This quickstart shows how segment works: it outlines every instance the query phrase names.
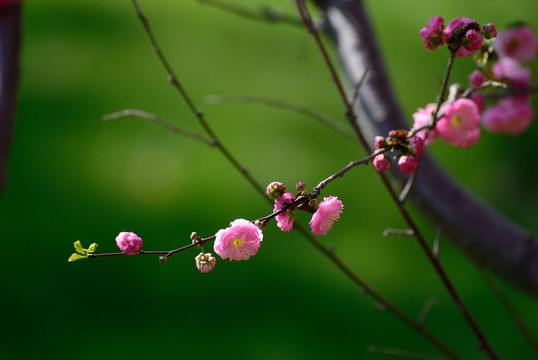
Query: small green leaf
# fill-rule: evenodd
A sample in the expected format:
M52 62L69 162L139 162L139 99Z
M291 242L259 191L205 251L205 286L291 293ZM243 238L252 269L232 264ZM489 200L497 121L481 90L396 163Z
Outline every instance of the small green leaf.
M82 255L86 255L87 252L86 251L82 246L79 240L78 239L75 243L74 241L74 247L77 253Z
M74 253L69 257L68 262L72 262L78 260L87 258L87 256L86 255L82 255L75 253Z
M87 250L88 253L93 253L97 249L98 245L97 243L92 243Z

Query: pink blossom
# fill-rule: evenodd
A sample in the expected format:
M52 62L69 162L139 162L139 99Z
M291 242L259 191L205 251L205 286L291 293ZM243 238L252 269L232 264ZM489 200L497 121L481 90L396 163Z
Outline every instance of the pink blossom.
M479 70L475 70L468 76L469 80L469 81L472 87L478 87L488 80L486 76Z
M446 29L443 32L447 39L447 42L451 51L455 51L455 55L458 57L463 57L471 55L474 52L481 48L483 37L480 32L481 30L477 22L473 19L462 17L453 19L448 25Z
M384 154L379 154L381 155L378 155L374 158L373 163L374 166L377 171L381 172L385 171L389 169L391 164L389 160Z
M285 211L276 216L277 226L283 231L290 232L295 222L294 213L293 211ZM275 212L283 208L284 208L285 204L281 200L288 203L292 202L295 198L294 194L290 193L286 193L281 196L281 199L276 199L275 201L274 210Z
M531 105L516 98L504 98L499 101L498 105L489 107L484 113L482 119L483 124L486 129L494 133L507 133L515 135L525 131L531 123L534 117L534 111Z
M444 22L443 18L439 16L434 17L430 18L426 26L420 30L419 34L423 41L425 47L429 50L433 50L447 41L443 34Z
M213 254L209 253L206 253L202 252L197 256L196 255L195 260L196 266L197 268L200 272L205 273L212 271L216 263L216 258L211 255Z
M491 23L487 23L482 26L482 30L485 38L487 39L491 39L497 37L497 31L495 25Z
M444 115L437 121L436 129L439 137L457 147L464 148L474 145L478 140L480 136L480 127L479 129L480 118L477 105L471 100L465 98L461 98L452 103L447 105L444 109Z
M418 166L418 161L416 157L412 156L401 156L398 162L398 167L399 165L400 170L403 174L407 175L411 174L415 172Z
M286 187L283 183L279 182L271 182L267 187L266 191L266 195L271 199L275 199L282 195L286 189Z
M244 219L237 219L231 223L230 227L219 230L216 234L214 245L214 250L222 259L230 258L230 260L248 260L250 256L255 255L260 247L260 243L263 239L263 235L260 229L249 221Z
M526 87L530 84L531 78L531 74L530 69L523 66L516 60L512 58L504 57L499 60L491 67L491 71L494 77L495 78L500 81L507 81L511 83L514 87Z
M432 119L432 115L435 110L437 105L433 103L429 103L424 109L420 108L413 115L414 122L413 129L417 129L427 125L431 124ZM436 133L435 129L431 129L426 135L427 129L417 132L416 136L423 138L425 141L425 145L428 146L430 145L435 141Z
M139 253L143 245L143 240L134 233L132 232L120 232L118 236L116 237L116 241L117 245L123 253L130 256L135 255Z
M343 210L343 203L336 197L330 196L325 198L319 205L317 210L312 217L311 221L309 223L313 234L318 235L325 235L332 227L335 221L339 219L341 214Z
M529 61L535 57L538 51L538 39L531 29L527 26L519 26L500 32L493 46L495 50L500 57L511 57L518 61L523 62Z

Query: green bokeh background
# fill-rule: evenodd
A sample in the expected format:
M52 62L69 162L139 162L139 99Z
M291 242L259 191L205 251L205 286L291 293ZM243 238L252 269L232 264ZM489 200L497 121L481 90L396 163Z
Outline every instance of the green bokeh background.
M258 218L271 210L265 202L215 149L176 135L156 125L135 119L100 122L101 115L126 108L137 108L152 112L193 131L203 131L179 95L166 81L166 74L152 50L130 1L80 0L25 1L24 6L22 73L17 124L10 161L8 186L0 200L1 273L3 285L1 294L0 359L210 358L227 359L384 359L390 356L367 352L369 344L435 353L436 349L390 314L375 310L374 303L299 235L282 233L272 224L267 228L260 252L248 262L219 261L211 274L199 274L194 266L195 250L176 255L164 266L151 256L107 258L66 263L74 241L80 239L85 246L97 241L100 253L116 251L114 238L119 231L134 231L145 240L145 250L171 249L188 243L192 230L207 237L237 218ZM363 154L363 150L309 118L289 111L254 105L207 105L202 102L207 94L266 96L306 104L344 121L344 110L313 41L304 30L281 24L266 24L240 18L191 0L139 1L178 76L221 139L263 185L278 179L291 186L302 179L309 187ZM475 351L476 341L413 239L381 237L384 228L405 226L373 170L365 167L354 170L326 190L344 200L345 208L342 219L322 241L350 264L357 273L415 318L428 298L439 300L427 318L427 327L466 359L486 358ZM446 19L466 16L503 26L514 20L524 20L536 27L537 1L407 1L379 0L367 2L396 90L408 115L434 99L446 62L446 51L426 52L417 34L430 16L441 15ZM431 150L458 179L513 219L537 233L538 217L535 146L538 132L536 124L520 137L484 135L476 147L463 151L439 142ZM465 257L450 242L443 242L442 261L494 348L506 359L529 359L537 356L513 328L511 320ZM501 283L534 333L538 334L537 301ZM469 58L456 63L453 80L466 84L472 64ZM272 4L291 14L296 13L292 1L237 1L246 5ZM436 230L417 214L418 222L431 239ZM309 216L299 214L299 221L306 224Z

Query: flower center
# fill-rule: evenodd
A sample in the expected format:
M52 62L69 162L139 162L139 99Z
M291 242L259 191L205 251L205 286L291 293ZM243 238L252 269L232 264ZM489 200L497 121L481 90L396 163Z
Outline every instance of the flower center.
M243 243L242 239L236 238L233 241L233 245L237 247L241 247L243 244Z
M461 117L457 116L453 118L452 121L453 125L460 125L460 124L462 121Z

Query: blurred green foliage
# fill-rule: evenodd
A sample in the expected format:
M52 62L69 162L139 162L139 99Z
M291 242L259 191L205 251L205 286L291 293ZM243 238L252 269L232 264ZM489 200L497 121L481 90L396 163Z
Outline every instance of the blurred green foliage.
M126 108L137 108L152 112L193 131L203 131L175 90L167 83L166 74L155 55L130 1L83 0L75 1L25 1L22 77L17 126L10 161L9 184L0 201L3 288L1 297L0 359L130 358L307 359L355 358L382 359L390 357L366 352L369 344L437 353L432 346L389 314L374 310L372 301L297 234L284 234L270 224L259 253L247 263L219 260L213 273L199 274L194 265L195 250L173 256L165 266L150 256L111 258L66 262L77 239L86 245L97 241L100 252L116 251L114 237L121 231L134 231L144 239L146 250L170 249L188 243L192 230L208 237L236 218L258 218L272 210L216 150L139 119L100 122L101 115ZM344 110L312 39L303 29L281 24L266 24L240 18L191 0L139 1L177 75L227 146L263 185L278 179L292 186L301 179L310 187L364 153L358 147L309 118L289 111L254 105L204 105L203 100L207 94L268 96L308 105L344 121ZM337 195L346 204L342 219L323 241L349 263L367 281L414 317L429 298L439 299L426 321L428 328L466 359L486 357L475 352L476 340L413 240L380 236L385 227L405 226L371 168L360 167L329 187L324 194ZM408 115L435 98L448 55L443 51L427 52L417 34L431 16L465 16L502 26L518 19L537 27L538 2L531 0L514 2L453 0L444 2L376 0L367 2L396 90ZM484 135L476 147L464 151L439 143L431 149L456 177L513 219L538 232L536 150L537 124L520 137ZM536 356L518 333L497 300L462 253L445 240L441 255L451 277L495 349L505 358L528 359ZM537 301L502 284L534 332L538 334ZM293 2L286 0L237 1L250 7L268 3L294 15ZM456 63L453 80L466 84L472 65L470 58ZM436 230L417 214L425 234L432 238ZM306 224L309 218L300 214L299 220Z

